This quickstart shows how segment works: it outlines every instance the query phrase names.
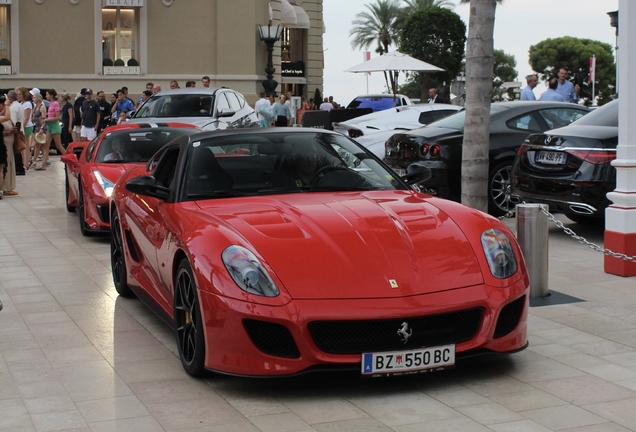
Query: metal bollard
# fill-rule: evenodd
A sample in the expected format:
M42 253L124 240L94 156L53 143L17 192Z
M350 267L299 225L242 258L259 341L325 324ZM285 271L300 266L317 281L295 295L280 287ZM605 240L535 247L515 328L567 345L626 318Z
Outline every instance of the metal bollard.
M516 206L516 223L517 239L524 257L528 271L530 283L530 298L537 298L549 296L548 285L548 221L547 217L541 210L542 206L547 212L548 206L544 204L520 204Z

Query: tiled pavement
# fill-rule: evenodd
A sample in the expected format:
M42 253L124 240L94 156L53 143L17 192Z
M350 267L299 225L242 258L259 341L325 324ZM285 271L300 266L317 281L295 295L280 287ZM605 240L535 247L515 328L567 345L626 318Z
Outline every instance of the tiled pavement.
M202 381L186 376L177 357L172 332L137 300L118 298L111 282L108 239L81 237L77 215L67 213L64 206L63 172L59 157L53 156L52 168L18 177L19 197L5 197L0 203L0 299L5 305L0 314L0 431L266 431L401 431L548 431L607 432L636 430L636 279L605 275L602 255L577 243L552 226L550 230L550 289L579 298L586 302L530 308L530 347L523 352L503 359L473 362L449 371L399 379L360 379L354 374L320 374L288 379L248 379L214 375ZM591 240L602 244L602 232L587 230L562 218L567 225Z

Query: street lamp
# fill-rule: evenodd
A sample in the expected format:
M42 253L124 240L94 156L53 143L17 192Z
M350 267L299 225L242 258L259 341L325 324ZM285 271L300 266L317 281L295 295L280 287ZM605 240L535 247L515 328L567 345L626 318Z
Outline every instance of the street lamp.
M607 13L610 18L610 25L615 28L616 40L615 46L616 62L616 80L615 93L618 94L618 52L619 20L619 11L613 11Z
M272 78L275 71L272 58L274 45L280 38L282 31L282 27L279 25L273 27L269 25L257 25L259 31L260 39L266 43L268 55L266 71L267 79L262 84L265 90L267 96L275 94L278 82Z

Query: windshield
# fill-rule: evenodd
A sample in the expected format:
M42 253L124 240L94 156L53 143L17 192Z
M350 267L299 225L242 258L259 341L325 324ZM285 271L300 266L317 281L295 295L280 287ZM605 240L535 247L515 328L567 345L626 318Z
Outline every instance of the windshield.
M162 127L156 128L132 129L107 133L100 145L94 162L116 163L123 162L146 162L160 149L167 143L176 137L200 132L200 129L194 128L177 128Z
M464 126L466 111L462 110L440 120L430 123L425 127L440 127L452 129L462 130ZM491 107L490 112L491 116L495 113L502 111L506 108L505 107L494 104Z
M401 104L400 98L398 97L394 100L393 96L389 96L385 97L377 96L379 97L359 97L354 99L346 108L370 108L374 111L379 111L389 109L395 106L400 106Z
M364 149L344 136L312 132L291 133L281 132L260 135L246 134L214 137L193 143L192 153L187 167L186 194L191 199L249 195L267 195L285 193L338 191L361 191L407 189L405 185Z
M169 117L213 117L214 96L207 94L189 94L175 95L155 95L149 98L134 115L133 118L146 118L150 117L154 118Z
M579 125L602 126L609 126L618 127L618 100L615 100L594 110L572 124Z

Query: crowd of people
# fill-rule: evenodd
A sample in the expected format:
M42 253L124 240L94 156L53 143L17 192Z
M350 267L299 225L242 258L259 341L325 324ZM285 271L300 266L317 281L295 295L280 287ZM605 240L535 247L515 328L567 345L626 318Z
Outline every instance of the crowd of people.
M300 107L292 110L292 92L288 91L286 94L277 96L273 95L267 96L265 92L260 92L260 99L255 103L254 108L257 115L260 127L267 127L274 126L281 127L290 126L294 124L301 124L303 115L306 111L317 110L329 111L333 109L339 109L342 107L333 100L333 96L326 97L318 107L312 97L306 102L302 97Z
M579 83L574 84L568 80L569 73L567 69L563 67L559 69L558 77L554 77L548 80L548 88L541 95L539 100L546 101L557 101L564 102L579 103L581 99L580 91L581 87ZM520 100L533 101L537 100L533 90L538 85L538 76L534 74L526 76L527 85L521 92Z
M74 98L68 93L57 93L53 88L41 92L38 88L19 87L0 97L0 129L2 133L0 143L0 198L18 195L17 186L17 176L26 175L28 171L43 171L50 165L49 150L54 147L59 154L64 154L68 144L74 141L92 140L105 128L112 125L124 123L127 119L127 115L155 93L161 91L161 86L148 81L140 97L135 101L128 97L128 87L123 87L107 96L105 92L100 90L95 93L89 88L82 88ZM17 154L14 153L14 141L21 131L26 142L26 148ZM203 87L210 87L210 77L204 76L201 80ZM178 82L174 79L170 84L171 89L179 88ZM196 87L196 81L186 81L186 87Z

